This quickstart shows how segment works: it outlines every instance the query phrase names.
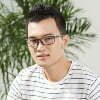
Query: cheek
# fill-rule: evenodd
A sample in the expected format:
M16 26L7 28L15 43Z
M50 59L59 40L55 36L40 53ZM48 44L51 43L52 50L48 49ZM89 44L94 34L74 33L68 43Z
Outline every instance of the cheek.
M62 50L64 50L64 46L62 45L61 44L59 48Z
M35 57L35 52L33 48L29 47L28 47L32 57Z
M59 44L56 44L52 49L52 51L55 56L58 55L62 55L64 51L63 44L62 46L59 42Z
M64 46L62 41L57 41L59 42L55 45L57 45L57 49L59 52L63 50L64 50Z

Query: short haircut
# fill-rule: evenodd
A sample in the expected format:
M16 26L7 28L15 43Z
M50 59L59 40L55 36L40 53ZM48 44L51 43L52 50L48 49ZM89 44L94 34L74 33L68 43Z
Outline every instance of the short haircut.
M38 22L45 19L49 18L53 18L55 21L59 30L61 35L64 35L66 30L66 23L64 18L58 9L54 8L53 6L41 3L37 3L36 5L35 3L33 7L28 14L27 19L27 26L28 24L28 23L33 22Z

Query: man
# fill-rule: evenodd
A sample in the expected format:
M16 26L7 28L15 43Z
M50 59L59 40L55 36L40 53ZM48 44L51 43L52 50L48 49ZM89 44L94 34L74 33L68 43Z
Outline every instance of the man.
M51 6L49 5L40 4L36 4L33 8L29 13L27 27L28 25L28 37L27 41L30 53L31 53L32 57L36 63L36 64L27 68L22 70L16 78L12 84L10 90L8 94L7 100L100 100L100 78L85 67L85 66L73 61L68 60L68 58L66 58L64 54L64 50L67 45L69 41L69 36L65 33L66 23L63 17L60 12Z

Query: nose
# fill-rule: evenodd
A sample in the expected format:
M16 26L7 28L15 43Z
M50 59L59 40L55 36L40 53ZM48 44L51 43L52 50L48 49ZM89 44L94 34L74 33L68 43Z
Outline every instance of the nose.
M45 45L41 42L43 41L39 41L37 48L37 51L43 51L45 49Z

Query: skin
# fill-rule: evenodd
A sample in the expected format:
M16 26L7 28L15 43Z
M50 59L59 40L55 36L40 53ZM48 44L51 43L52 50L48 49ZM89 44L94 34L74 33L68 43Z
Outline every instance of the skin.
M38 46L38 47L34 49L34 48L28 45L30 53L31 53L32 57L36 63L42 67L43 67L44 71L44 74L46 78L50 81L51 81L55 82L61 80L68 72L69 67L70 69L71 62L65 58L64 53L64 49L67 45L69 40L69 36L67 35L66 35L62 38L60 37L55 39L55 43L51 45L42 45L40 42ZM30 22L28 25L28 37L32 37L39 38L43 37L43 36L48 34L57 35L61 35L59 30L54 19L52 18L49 18L42 20L38 22Z

